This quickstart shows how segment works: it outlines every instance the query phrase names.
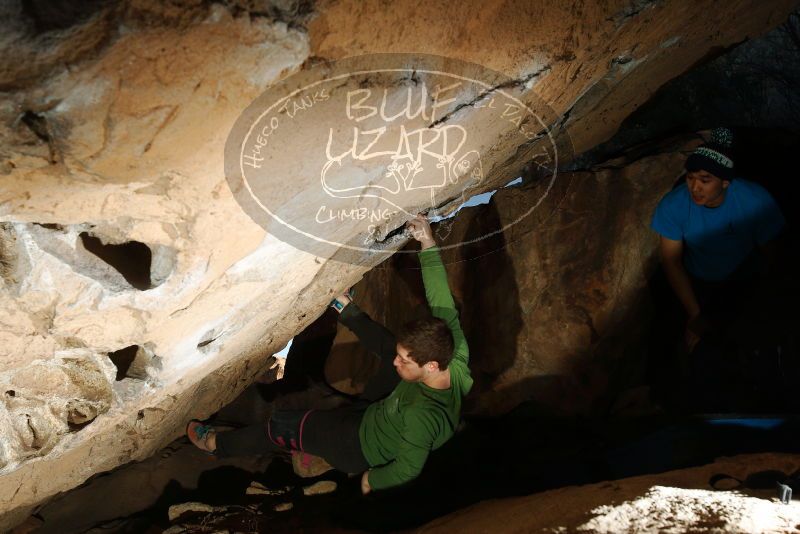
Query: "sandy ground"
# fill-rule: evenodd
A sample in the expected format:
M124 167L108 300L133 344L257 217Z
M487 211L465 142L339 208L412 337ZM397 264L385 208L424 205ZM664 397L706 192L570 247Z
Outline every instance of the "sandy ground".
M713 463L703 466L588 485L563 488L519 498L486 501L437 520L418 530L425 533L440 532L595 532L599 533L646 532L710 532L719 533L800 532L800 505L796 497L788 506L778 501L774 478L800 474L800 455L766 453L722 458ZM714 490L709 483L713 476L725 474L745 482L739 486L735 480L726 479L727 487L740 486L726 490Z

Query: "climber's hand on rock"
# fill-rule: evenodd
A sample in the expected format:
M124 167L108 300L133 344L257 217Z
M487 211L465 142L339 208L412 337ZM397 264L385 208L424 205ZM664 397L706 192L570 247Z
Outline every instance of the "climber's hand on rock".
M417 216L409 221L406 226L416 240L420 242L422 250L432 247L436 245L429 222L425 216L419 213Z

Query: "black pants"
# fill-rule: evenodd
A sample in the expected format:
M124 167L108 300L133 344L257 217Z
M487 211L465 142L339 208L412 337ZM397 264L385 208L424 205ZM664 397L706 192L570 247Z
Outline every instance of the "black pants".
M349 473L357 473L366 470L369 466L361 451L359 432L360 423L368 403L357 403L353 405L330 410L292 410L278 411L264 424L259 424L228 432L218 432L216 454L220 457L252 455L277 451L294 450L305 452L323 458L336 469Z
M756 280L741 275L731 280L720 282L705 281L690 276L691 284L704 315L713 327L705 335L692 354L688 354L684 339L687 317L683 307L673 290L663 269L659 268L650 281L650 287L655 309L648 347L649 357L647 377L659 401L678 407L698 409L700 405L711 410L710 398L723 399L719 389L733 383L732 378L739 370L729 356L725 357L715 350L710 350L719 344L719 340L727 337L727 329L742 312L743 307L751 301Z
M347 406L329 410L278 410L263 424L252 425L238 430L217 433L216 454L221 457L259 454L283 450L296 450L322 457L336 469L349 473L362 472L370 467L362 452L359 435L360 424L369 403L388 395L401 380L392 363L396 354L396 342L394 336L383 326L375 322L352 302L339 317L340 322L354 332L367 350L381 358L377 373L371 378L359 400Z

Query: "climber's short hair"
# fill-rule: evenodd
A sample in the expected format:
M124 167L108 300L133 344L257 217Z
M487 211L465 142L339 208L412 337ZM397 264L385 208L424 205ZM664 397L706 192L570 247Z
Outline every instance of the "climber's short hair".
M437 362L440 370L446 370L453 355L454 345L452 333L446 322L439 318L426 318L413 320L405 324L401 329L397 337L397 343L403 346L408 352L408 357L420 366L433 361Z

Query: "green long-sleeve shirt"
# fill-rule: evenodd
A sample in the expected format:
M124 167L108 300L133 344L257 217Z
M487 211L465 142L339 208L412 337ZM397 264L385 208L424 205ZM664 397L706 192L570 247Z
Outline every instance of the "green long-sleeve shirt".
M450 373L450 387L446 389L433 389L421 383L401 381L388 397L370 405L365 413L360 426L360 440L363 454L372 467L369 474L369 484L374 489L382 489L408 482L419 475L431 450L437 449L452 437L459 422L462 399L469 391L473 383L468 366L469 355L467 343L459 322L455 304L448 285L447 275L437 247L419 252L419 256L427 300L433 315L444 320L452 331L454 346L453 358L448 366Z

